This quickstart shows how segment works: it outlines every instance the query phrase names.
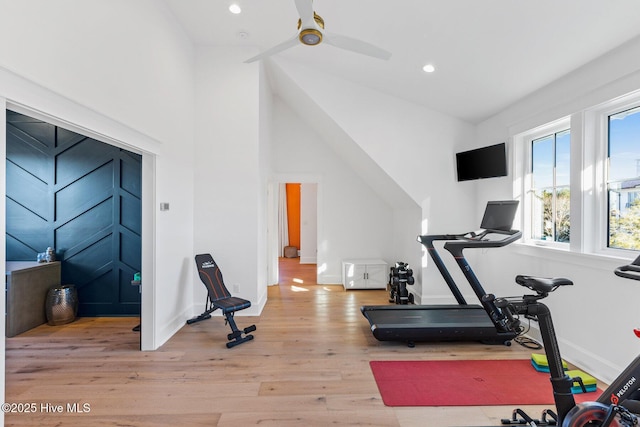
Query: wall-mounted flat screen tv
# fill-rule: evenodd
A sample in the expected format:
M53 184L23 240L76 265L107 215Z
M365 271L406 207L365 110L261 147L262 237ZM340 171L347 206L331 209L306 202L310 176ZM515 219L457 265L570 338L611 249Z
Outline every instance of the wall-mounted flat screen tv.
M507 176L506 144L504 143L494 145L480 148L468 151L456 153L457 173L457 177L458 181L463 181L496 177Z

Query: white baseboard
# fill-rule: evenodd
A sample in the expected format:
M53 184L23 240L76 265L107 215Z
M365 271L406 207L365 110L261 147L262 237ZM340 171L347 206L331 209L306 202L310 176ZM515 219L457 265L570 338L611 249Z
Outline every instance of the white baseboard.
M193 306L190 308L185 310L180 314L173 318L172 320L162 327L161 327L156 335L155 343L156 347L152 349L142 349L145 350L156 350L165 343L172 337L186 324L186 320L192 317L189 313L193 312L194 307ZM144 324L142 327L144 328Z
M593 376L604 383L609 384L623 371L624 367L616 366L610 362L601 358L592 352L577 345L572 342L565 339L558 338L558 343L562 350L562 359L575 366L579 369ZM542 344L542 340L539 329L536 325L532 323L530 329L526 335L531 337ZM544 353L544 349L533 352Z
M318 284L331 285L342 285L342 276L340 275L323 275L320 277L318 277Z

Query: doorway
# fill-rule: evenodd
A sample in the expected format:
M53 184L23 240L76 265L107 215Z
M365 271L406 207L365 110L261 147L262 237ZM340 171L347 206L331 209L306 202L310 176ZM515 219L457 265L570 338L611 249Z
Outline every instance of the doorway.
M141 271L142 199L142 156L14 111L6 110L6 183L6 259L12 261L35 261L37 254L49 247L54 248L57 260L62 261L62 282L77 285L79 299L78 316L139 316L141 299L138 287L130 285L134 274Z
M313 283L318 283L318 271L316 266L318 257L318 230L320 229L321 219L319 212L320 186L317 180L299 176L280 180L269 185L269 196L268 231L269 253L268 258L269 284L280 284L280 277L281 261L287 262L287 266L291 267L293 262L299 264L308 278L309 271L313 271ZM297 194L293 198L298 200L288 212L287 201L287 185ZM300 238L294 237L293 243L300 246L292 246L289 237L289 216L295 217L291 222L295 228L294 235ZM285 259L285 248L290 259ZM293 212L292 216L289 212Z

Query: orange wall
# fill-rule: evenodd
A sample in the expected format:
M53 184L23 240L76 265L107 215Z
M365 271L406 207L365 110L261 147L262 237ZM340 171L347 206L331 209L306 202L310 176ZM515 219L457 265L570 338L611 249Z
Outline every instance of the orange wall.
M300 249L300 183L287 183L286 186L287 208L288 223L289 245Z

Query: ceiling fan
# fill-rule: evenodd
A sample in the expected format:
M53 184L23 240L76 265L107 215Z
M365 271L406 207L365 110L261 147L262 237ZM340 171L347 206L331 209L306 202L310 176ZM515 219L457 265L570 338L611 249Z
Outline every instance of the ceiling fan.
M330 33L324 31L324 20L317 14L313 10L313 0L295 0L295 4L300 17L298 21L298 33L293 37L245 61L245 63L250 63L267 57L294 46L299 43L309 46L315 46L323 42L330 45L361 54L385 60L387 60L391 57L391 53L380 48L363 41L346 36Z

